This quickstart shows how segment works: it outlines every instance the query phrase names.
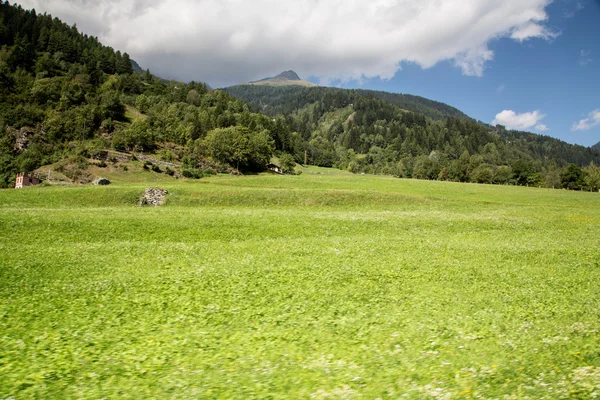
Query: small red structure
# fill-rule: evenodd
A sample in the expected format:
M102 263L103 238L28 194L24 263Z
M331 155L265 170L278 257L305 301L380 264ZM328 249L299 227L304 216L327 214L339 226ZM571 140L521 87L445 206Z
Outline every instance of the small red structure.
M19 173L21 174L17 174L16 178L15 189L24 188L22 187L36 185L41 183L41 179L40 179L36 176L30 175L23 173Z

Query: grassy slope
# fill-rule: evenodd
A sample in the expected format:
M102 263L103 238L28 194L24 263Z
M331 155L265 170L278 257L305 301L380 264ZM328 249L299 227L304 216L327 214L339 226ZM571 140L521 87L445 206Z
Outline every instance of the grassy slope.
M600 255L600 194L436 182L338 174L333 170L307 168L301 176L260 175L245 177L220 176L196 181L180 181L144 172L111 176L115 184L108 187L45 187L0 191L0 374L0 398L99 398L288 397L386 398L408 393L410 398L457 397L588 398L600 385L599 301ZM172 192L167 207L139 209L133 205L148 176Z

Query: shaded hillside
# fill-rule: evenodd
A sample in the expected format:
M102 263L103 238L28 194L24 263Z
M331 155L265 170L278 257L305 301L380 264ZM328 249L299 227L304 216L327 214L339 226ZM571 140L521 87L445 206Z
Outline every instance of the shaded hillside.
M377 98L387 101L404 109L425 115L426 116L433 119L443 119L449 117L454 117L468 119L469 117L461 111L446 104L418 96L407 94L401 94L369 90L357 90L358 93L364 95L371 95Z
M459 110L445 104L417 96L358 89L343 89L323 87L308 88L288 87L279 87L238 85L224 89L231 94L252 104L260 107L261 111L269 115L276 115L282 113L291 113L309 104L321 101L329 108L337 108L344 107L355 102L358 97L365 96L370 96L384 100L403 109L424 115L429 118L441 120L449 117L470 118Z
M140 66L135 60L131 60L133 72L141 73L145 72L144 71Z
M582 166L594 162L598 165L600 152L600 148L587 147L575 144L574 145L549 136L536 134L527 132L499 129L501 137L509 143L526 148L533 158L549 161L550 160L555 161L562 165L569 163L577 164Z
M599 142L591 147L594 149L600 151L600 142Z

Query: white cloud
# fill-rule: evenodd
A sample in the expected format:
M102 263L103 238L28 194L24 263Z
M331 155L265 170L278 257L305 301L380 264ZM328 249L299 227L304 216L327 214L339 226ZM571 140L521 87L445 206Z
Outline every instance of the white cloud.
M456 66L461 68L464 75L482 77L485 67L485 63L493 59L493 52L486 47L488 46L482 46L480 47L467 50L458 54L454 57L454 62Z
M493 126L498 124L503 125L509 129L520 130L534 129L541 132L549 131L549 128L544 124L540 123L541 120L547 116L538 110L531 112L527 112L519 114L511 110L504 110L496 115L495 119L491 122Z
M549 40L556 38L561 33L555 32L544 26L538 23L534 22L530 22L528 23L516 28L512 33L511 38L522 42L531 38L540 38L544 39Z
M143 66L162 76L207 81L215 86L244 82L292 69L304 77L315 76L325 81L379 77L385 79L393 77L403 63L414 63L426 69L442 61L450 61L466 75L481 76L494 55L487 45L494 40L507 36L521 42L531 38L551 39L557 35L544 25L548 18L545 9L552 0L369 0L255 0L251 1L235 0L19 0L24 7L35 7L38 12L48 12L78 26L84 32L98 36L103 43L127 52Z
M596 109L588 114L588 117L577 122L572 125L572 132L579 131L583 131L591 129L593 127L600 125L600 109Z

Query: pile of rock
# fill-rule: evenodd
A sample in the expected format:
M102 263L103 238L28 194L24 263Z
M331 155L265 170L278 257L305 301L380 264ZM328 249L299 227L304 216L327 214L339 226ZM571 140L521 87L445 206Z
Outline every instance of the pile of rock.
M164 189L158 188L146 188L144 193L141 196L139 202L139 206L149 205L154 206L159 206L165 204L168 191Z

